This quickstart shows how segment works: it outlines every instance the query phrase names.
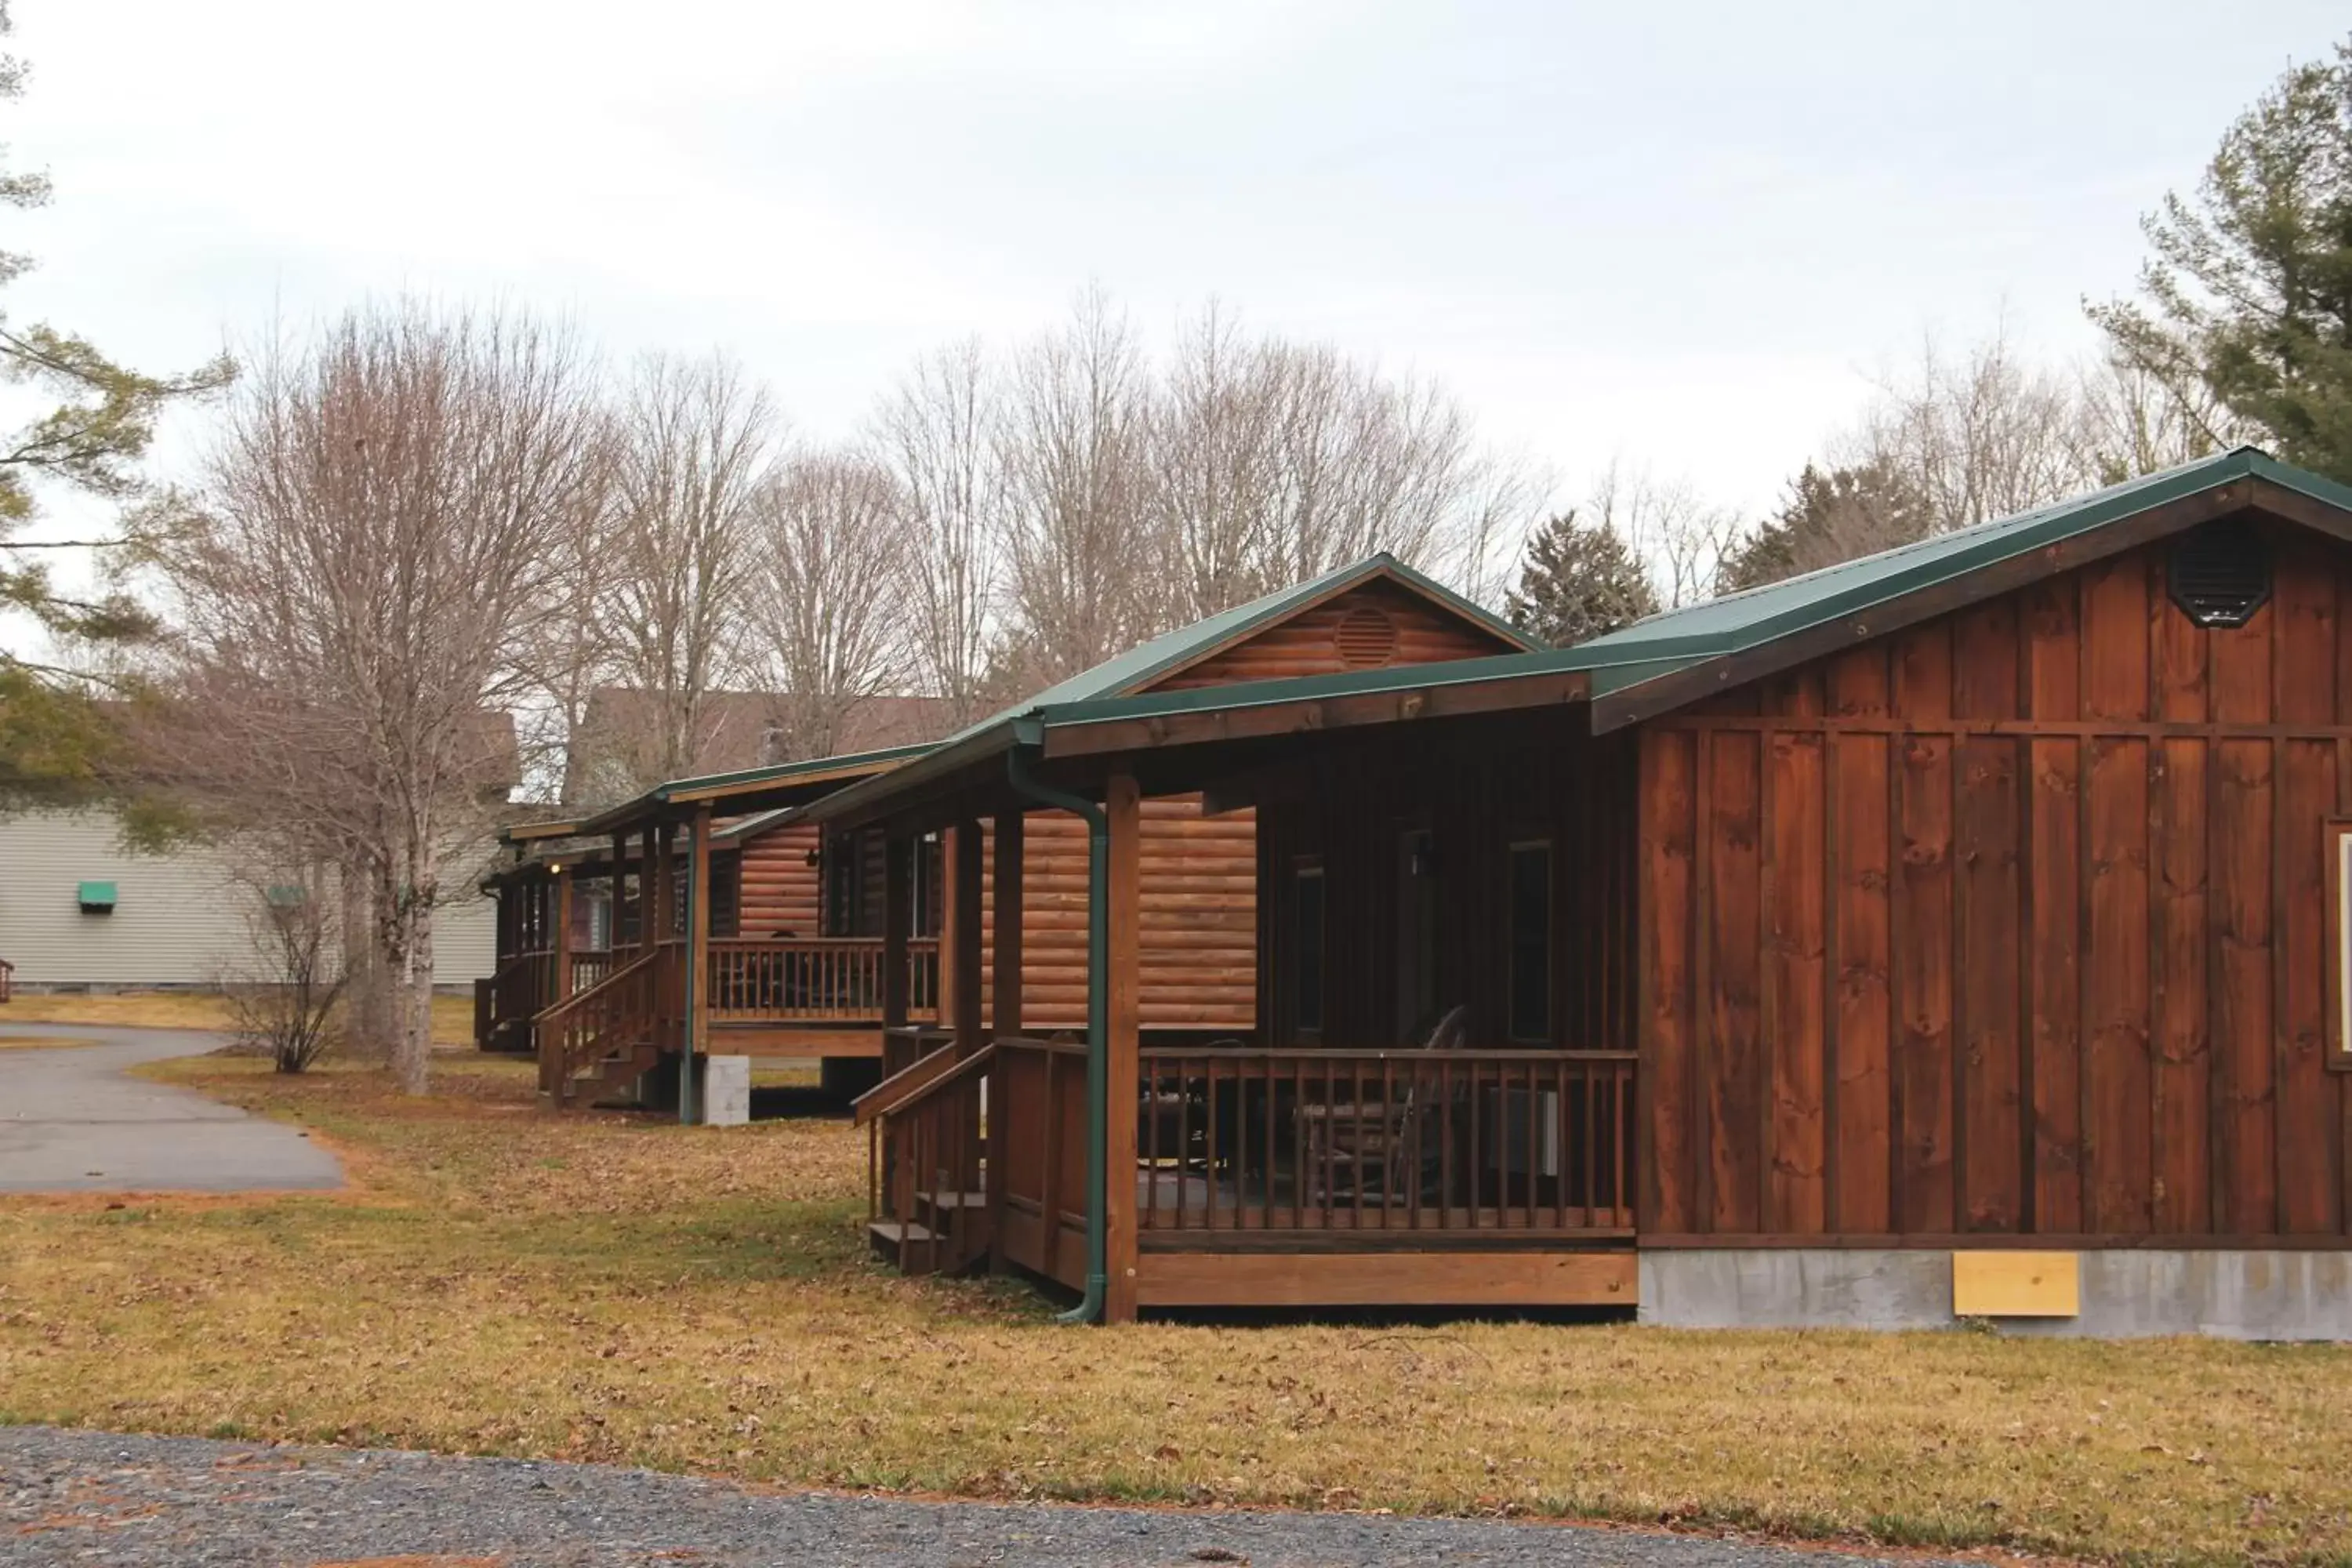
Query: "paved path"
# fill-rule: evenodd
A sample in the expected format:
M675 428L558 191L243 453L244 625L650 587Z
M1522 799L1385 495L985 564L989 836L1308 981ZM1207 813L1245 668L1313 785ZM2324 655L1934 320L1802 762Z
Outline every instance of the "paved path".
M191 1032L11 1023L0 1007L0 1037L46 1036L99 1043L55 1050L18 1047L0 1049L0 1192L185 1191L220 1192L337 1187L342 1180L339 1161L299 1131L187 1091L130 1077L123 1069L140 1063L210 1050L220 1043L216 1037Z
M1258 1568L1392 1564L1542 1568L1823 1568L1823 1553L1705 1538L1550 1525L1269 1512L1202 1512L940 1502L759 1491L729 1484L613 1468L132 1436L23 1427L0 1429L0 1563L192 1568L370 1563L426 1568L605 1568L659 1563L724 1568L790 1563L798 1568L1194 1568L1202 1563L1247 1563Z

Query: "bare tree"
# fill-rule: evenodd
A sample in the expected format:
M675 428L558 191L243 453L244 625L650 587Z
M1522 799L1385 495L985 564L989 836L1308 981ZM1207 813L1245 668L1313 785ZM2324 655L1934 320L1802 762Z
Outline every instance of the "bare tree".
M230 877L247 937L244 950L219 977L236 1037L242 1046L268 1054L279 1074L300 1074L341 1043L344 1035L337 1011L348 985L348 964L337 964L338 921L328 906L329 868L310 856L278 847L274 853L252 854L250 845Z
M1832 452L1837 466L1861 468L1882 463L1924 500L1937 532L2032 510L2095 484L2099 478L2086 459L2091 442L2074 377L2029 363L2017 351L2005 321L1957 358L1927 335L1912 365L1881 382L1880 396L1842 451Z
M858 709L872 698L901 689L908 672L898 593L905 575L907 539L898 523L906 506L889 470L866 453L818 451L795 455L763 484L752 501L757 585L750 599L756 661L776 695L773 721L783 756L801 759L837 753Z
M1149 440L1151 526L1166 559L1162 584L1174 596L1173 619L1197 619L1248 601L1283 584L1268 578L1280 554L1286 457L1281 352L1271 345L1245 342L1234 319L1213 300L1181 335L1154 401Z
M2103 483L2113 483L2188 462L2256 438L2259 433L2234 416L2200 379L2175 377L2112 345L2080 373L2077 388L2080 414L2074 427L2084 448L2078 456L2079 467Z
M1197 618L1383 550L1454 583L1475 596L1496 598L1519 542L1543 511L1543 487L1533 476L1480 447L1465 410L1433 382L1391 378L1327 345L1245 339L1232 318L1213 303L1183 334L1152 405L1150 516L1169 563L1163 574L1183 598L1171 605L1173 620Z
M947 702L953 728L961 729L982 716L992 626L1002 574L1008 481L1000 434L999 385L978 340L966 340L918 363L886 402L875 425L877 448L895 476L899 501L908 639L924 686Z
M486 828L488 784L510 764L511 736L484 713L506 706L526 684L514 657L554 603L560 534L593 475L595 421L588 367L568 334L519 315L434 311L406 303L358 310L322 329L306 347L275 347L236 399L210 458L209 512L159 552L184 627L183 770L224 814L299 831L345 864L364 863L376 891L378 946L402 1002L394 1063L404 1089L422 1093L427 1079L435 920L450 859Z
M598 627L615 673L639 694L642 733L594 738L597 744L627 750L621 759L643 785L692 773L705 725L707 700L737 668L736 633L752 569L748 544L751 504L772 464L777 420L768 392L746 382L737 366L719 356L693 363L654 355L644 361L619 419L610 492L611 515L593 563Z
M1614 532L1648 566L1664 607L1681 608L1715 595L1719 570L1739 538L1739 522L1735 511L1706 502L1685 479L1661 477L1622 459L1614 461L1592 483L1582 510L1591 527Z
M1012 624L1008 646L1024 662L1021 679L1032 686L1052 683L1098 663L1148 636L1164 616L1150 607L1144 591L1151 559L1146 533L1141 449L1147 373L1131 329L1098 289L1082 297L1069 324L1034 342L1016 360L1003 427L1010 500L1007 536Z

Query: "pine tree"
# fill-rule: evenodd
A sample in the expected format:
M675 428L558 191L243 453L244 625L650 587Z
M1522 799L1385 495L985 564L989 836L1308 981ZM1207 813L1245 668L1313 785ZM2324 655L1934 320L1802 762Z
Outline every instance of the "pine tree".
M152 618L120 591L88 598L61 592L44 563L46 552L93 544L120 551L130 536L96 541L28 542L14 537L38 514L37 489L47 480L122 507L143 525L152 526L170 513L170 497L154 491L137 472L162 408L173 399L213 390L226 383L232 369L225 358L178 378L151 378L114 363L86 339L43 325L16 326L0 315L0 378L59 398L58 406L11 436L0 436L0 616L26 618L67 646L122 646L152 635ZM36 658L23 651L0 646L0 810L30 803L85 798L102 788L117 745L100 699L127 695L127 684ZM45 205L51 194L47 175L0 169L0 205L26 208ZM20 58L0 54L0 102L22 96L26 71ZM0 285L19 277L33 264L23 254L0 251ZM6 0L0 0L0 37L14 27Z
M1717 582L1717 593L1732 593L1760 586L1915 541L1933 531L1933 509L1885 458L1863 465L1825 470L1810 462L1793 481L1779 511L1721 563Z
M2128 360L2183 395L2207 388L2232 416L2259 428L2280 458L2352 484L2352 39L2336 47L2335 60L2293 68L2227 131L2192 201L2173 194L2143 225L2154 254L2141 273L2144 300L2091 307L2090 313Z
M1621 535L1607 524L1586 525L1571 510L1550 518L1530 535L1517 588L1507 595L1507 613L1513 626L1552 647L1567 647L1596 637L1659 611L1658 596L1643 566Z

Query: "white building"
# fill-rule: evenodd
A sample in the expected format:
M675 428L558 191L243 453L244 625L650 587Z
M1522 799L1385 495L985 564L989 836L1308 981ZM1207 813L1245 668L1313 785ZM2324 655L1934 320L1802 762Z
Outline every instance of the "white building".
M197 847L154 857L126 849L110 813L91 811L33 811L0 818L0 959L13 963L18 986L207 986L253 967L253 947L243 905L253 894L234 885L217 854ZM493 973L495 904L474 889L472 877L453 867L435 928L436 984L460 988Z

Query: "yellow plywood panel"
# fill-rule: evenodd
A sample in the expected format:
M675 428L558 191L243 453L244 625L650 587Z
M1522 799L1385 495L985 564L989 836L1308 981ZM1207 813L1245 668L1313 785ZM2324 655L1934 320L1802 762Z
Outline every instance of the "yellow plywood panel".
M1953 1254L1953 1310L1958 1317L2073 1317L2079 1314L2080 1267L2076 1252L2042 1250L1984 1251L1971 1250Z

